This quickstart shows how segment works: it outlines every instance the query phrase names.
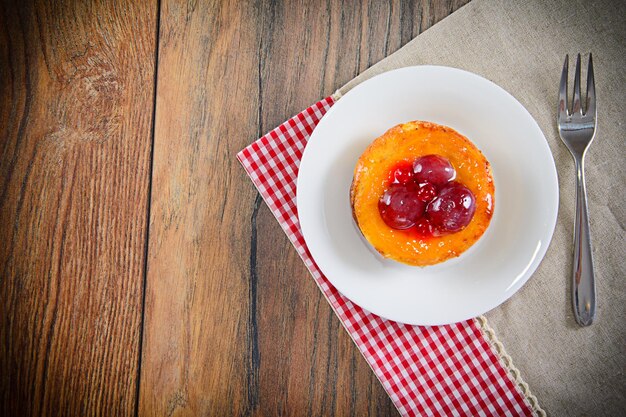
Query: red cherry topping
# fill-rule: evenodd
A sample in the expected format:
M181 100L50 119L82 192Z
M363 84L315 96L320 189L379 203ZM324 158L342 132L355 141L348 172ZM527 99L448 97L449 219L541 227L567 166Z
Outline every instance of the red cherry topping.
M382 219L389 227L400 230L410 229L419 236L424 237L440 236L460 231L470 223L476 209L475 197L469 189L462 184L454 180L456 173L450 162L444 157L435 154L419 157L413 162L401 161L394 166L389 173L389 186L378 202L378 208Z
M442 188L436 198L428 204L426 211L426 215L439 234L445 234L460 231L469 224L474 214L476 208L474 195L468 188L458 182L452 181Z
M421 183L427 181L437 186L441 186L452 180L456 177L456 173L450 162L444 157L437 155L427 155L416 159L413 165L414 178L417 183Z
M407 229L415 225L416 221L424 215L425 203L418 198L417 193L418 189L416 185L412 183L407 184L391 184L379 201L378 206L380 214L384 222L390 227L396 229Z

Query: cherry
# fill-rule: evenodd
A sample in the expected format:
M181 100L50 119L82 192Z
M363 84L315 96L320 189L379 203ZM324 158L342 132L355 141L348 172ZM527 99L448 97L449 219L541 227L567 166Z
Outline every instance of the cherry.
M461 230L469 224L474 214L476 208L474 195L467 187L455 181L452 181L442 188L436 198L428 204L426 211L426 215L436 229L441 234L456 232Z
M425 208L425 203L418 198L418 187L411 182L406 184L391 184L380 199L378 205L379 212L383 220L389 227L400 230L407 229L413 226L419 218L423 216Z
M426 203L430 202L431 200L435 198L437 194L437 190L435 186L431 183L427 181L419 184L419 189L417 193L420 200Z
M421 183L427 181L437 186L441 186L454 179L456 175L456 172L450 162L444 157L437 155L426 155L415 160L413 166L414 178L417 183Z

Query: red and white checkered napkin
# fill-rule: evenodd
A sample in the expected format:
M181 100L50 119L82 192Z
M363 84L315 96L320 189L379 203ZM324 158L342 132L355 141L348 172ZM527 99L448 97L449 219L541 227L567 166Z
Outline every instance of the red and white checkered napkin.
M451 325L428 327L406 325L384 319L366 311L340 294L320 271L309 252L300 229L296 206L296 183L301 156L309 138L320 119L335 102L329 96L295 116L244 149L237 156L272 212L297 250L316 282L402 415L409 416L508 416L533 415L532 408L487 340L475 319Z

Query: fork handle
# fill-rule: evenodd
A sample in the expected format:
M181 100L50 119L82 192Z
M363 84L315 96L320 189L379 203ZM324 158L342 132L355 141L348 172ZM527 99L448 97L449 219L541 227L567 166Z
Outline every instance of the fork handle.
M577 323L582 326L589 326L593 321L596 310L596 297L594 271L592 255L586 191L584 172L584 154L579 158L575 158L576 162L577 179L576 192L576 208L574 238L574 252L572 293L573 307Z

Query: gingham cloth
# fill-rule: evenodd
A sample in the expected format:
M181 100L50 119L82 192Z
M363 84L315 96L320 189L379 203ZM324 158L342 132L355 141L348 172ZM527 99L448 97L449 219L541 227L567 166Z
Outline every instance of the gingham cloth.
M237 157L308 268L317 284L382 384L400 413L405 416L526 416L535 414L530 404L504 366L475 319L451 325L427 327L406 325L384 319L366 311L340 294L320 271L308 250L300 229L296 206L296 183L300 160L308 139L322 117L335 102L329 97L306 109L239 152Z

